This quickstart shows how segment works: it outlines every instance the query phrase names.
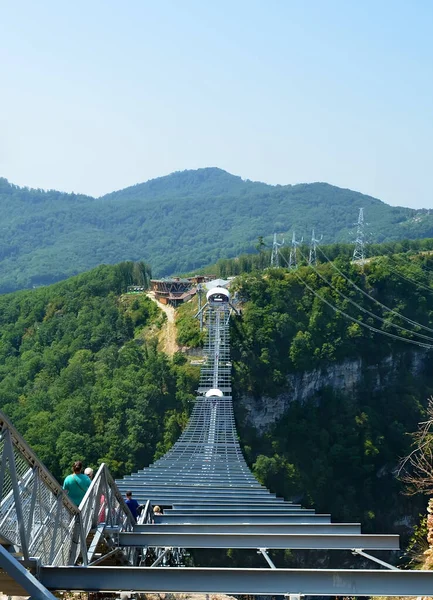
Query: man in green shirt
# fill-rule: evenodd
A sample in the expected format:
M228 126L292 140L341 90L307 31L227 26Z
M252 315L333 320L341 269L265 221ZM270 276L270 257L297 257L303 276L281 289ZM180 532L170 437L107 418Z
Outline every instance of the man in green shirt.
M72 468L72 474L66 477L63 484L63 488L67 493L70 498L78 507L84 497L91 483L90 478L82 473L82 461L75 461Z

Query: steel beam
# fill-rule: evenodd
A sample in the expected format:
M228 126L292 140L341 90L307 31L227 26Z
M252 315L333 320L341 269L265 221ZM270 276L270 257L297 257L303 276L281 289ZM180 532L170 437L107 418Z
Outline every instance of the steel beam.
M142 486L146 485L151 491L158 491L162 488L172 491L182 490L188 492L193 492L198 490L221 493L243 492L253 494L257 494L276 495L270 493L265 487L260 485L257 481L253 484L241 485L237 486L231 485L227 487L205 481L198 481L194 484L182 484L176 485L175 483L171 484L168 482L160 481L158 484L152 485L146 483L140 474L125 477L123 480L117 480L116 483L119 488L127 488L127 484Z
M142 491L132 491L134 497L142 504L149 499L152 505L159 504L157 505L171 506L176 510L180 510L184 512L188 510L196 511L201 509L215 511L226 508L230 511L235 505L240 507L235 509L245 512L257 509L267 511L281 510L285 508L295 511L306 510L300 505L296 505L287 503L270 498L267 502L262 500L255 502L245 501L241 498L229 498L219 501L209 499L201 500L199 496L194 502L192 499L179 498L174 495L154 494L148 494L144 488Z
M259 548L259 551L263 556L268 564L272 569L276 569L276 567L275 565L267 553L267 549L263 548Z
M35 600L56 600L55 596L47 590L45 586L38 580L15 558L2 546L0 544L0 568L4 571Z
M389 569L398 570L398 568L378 558L366 553L361 549L354 549L353 552L354 555L359 555L364 557L368 559Z
M137 592L158 593L198 593L221 594L283 595L294 594L328 596L431 596L433 588L433 571L356 570L302 569L265 569L181 568L159 567L154 569L139 567L95 567L90 568L78 567L41 567L40 582L51 590L87 591L116 592L120 590L133 590Z
M183 473L179 470L171 469L169 473L160 472L157 479L153 479L150 477L143 476L143 484L149 486L153 484L159 486L162 481L176 486L176 480L180 485L187 484L197 484L200 480L220 485L228 485L230 482L233 486L237 486L240 483L250 483L254 481L250 478L242 476L240 478L235 475L227 476L227 474L217 474L211 470L203 469L202 464L193 465L192 473Z
M225 485L229 488L230 486L237 487L240 485L244 485L248 486L250 484L254 486L254 479L251 477L245 477L239 478L234 476L230 477L226 475L215 476L211 473L206 473L206 478L202 477L205 473L200 470L198 466L195 471L199 470L199 474L193 475L186 475L179 472L176 474L175 470L173 469L167 474L160 473L157 477L149 477L143 476L143 485L154 483L165 483L175 485L177 481L181 485L187 484L194 485L198 485L200 481L206 480L211 485Z
M171 552L172 548L165 548L165 549L161 554L150 566L151 568L154 567L158 566L163 559Z
M154 524L138 524L134 526L134 532L139 533L206 533L210 534L215 533L224 533L229 534L244 533L267 534L280 533L303 534L361 534L361 525L358 523L341 523L329 524L325 523L313 524L309 523L301 524L264 523L242 524L158 524Z
M140 485L135 484L125 485L118 485L119 490L124 491L130 490L134 493L139 493L144 492L150 496L162 495L167 496L175 495L180 498L191 499L193 500L198 497L203 499L216 501L229 498L241 499L248 502L265 501L271 500L280 502L284 501L282 497L277 498L275 494L260 491L255 493L247 490L230 490L230 488L223 490L216 490L210 487L208 488L191 487L187 491L180 486L147 486L144 482Z
M156 492L149 492L143 485L143 488L130 490L134 496L138 496L145 497L151 501L157 499L163 498L171 501L171 504L183 507L194 508L198 506L232 504L232 506L239 503L241 507L248 505L285 506L302 508L301 504L296 504L284 501L284 499L270 496L269 498L248 498L235 494L224 496L214 496L210 493L204 494L197 492L197 494L186 497L180 493L172 492L165 492L163 489Z
M250 499L241 497L236 495L212 498L211 494L203 497L198 492L194 497L182 498L174 493L171 495L175 500L172 505L182 509L196 509L201 507L206 508L208 507L230 505L236 507L236 509L242 509L246 507L258 508L262 506L268 508L272 506L276 508L287 508L296 510L305 508L300 504L286 501L282 498L268 497L270 498L256 498ZM237 502L242 503L240 506L234 505ZM162 497L165 494L161 493Z
M281 549L308 549L351 550L355 548L373 550L399 550L399 535L327 534L302 534L280 533L273 534L253 533L178 533L147 532L143 533L125 532L119 534L119 546L149 547L155 547L210 548L226 548L247 549L258 548Z
M206 458L203 451L194 455L190 452L187 453L186 462L178 464L178 461L174 459L168 463L162 464L158 466L157 470L149 472L149 477L154 477L160 475L172 475L174 478L177 474L182 477L193 477L199 482L204 471L209 471L209 475L216 477L220 477L225 480L231 478L235 479L237 478L241 481L248 480L253 481L253 477L247 468L236 467L230 468L226 466L219 468L218 465ZM221 455L221 459L226 458Z
M191 486L186 492L181 483L178 487L174 484L168 486L163 484L153 485L147 483L144 479L141 483L137 484L130 483L127 485L118 486L119 490L125 492L129 490L133 493L139 493L146 492L149 496L154 495L161 495L168 496L175 495L181 498L193 499L198 497L205 500L212 499L216 502L227 499L234 498L238 498L247 501L256 501L272 499L279 502L284 501L290 504L294 504L292 500L285 501L283 497L273 494L267 493L247 488L238 488L234 486L223 488L214 486L210 484L207 486Z
M265 523L330 523L331 520L330 515L306 514L308 515L280 514L282 515L272 514L265 515L261 514L247 514L234 515L228 514L216 514L200 515L192 514L164 515L155 517L155 523L180 524L196 524L201 523L216 524L220 523L229 524L233 523L238 524Z
M242 499L232 498L220 499L216 500L206 499L201 500L200 497L195 501L175 500L172 505L174 510L210 510L224 508L239 510L249 511L251 509L256 509L271 510L275 509L280 510L287 509L295 512L301 510L312 510L303 508L300 504L293 504L271 498L267 501L263 500L251 501L250 500L242 501ZM243 502L238 508L235 502Z
M183 491L186 495L201 490L205 492L214 491L216 494L229 492L232 493L244 493L248 495L268 495L276 496L257 483L254 485L243 485L227 487L201 480L202 481L195 484L179 484L179 485L167 483L163 481L155 484L146 484L151 492L158 491L162 488L168 492L175 491ZM137 484L140 488L144 483L143 476L138 474L137 475L125 477L125 479L116 482L119 488L125 488L128 484L133 486Z
M213 444L206 444L193 440L183 444L179 441L179 446L175 446L171 454L162 459L158 462L144 469L144 473L153 474L162 470L167 470L176 464L180 464L184 467L190 467L189 459L198 464L205 458L213 463L216 471L221 473L228 472L236 472L241 474L245 473L251 476L246 463L239 449L229 453L226 444L216 446ZM211 456L204 457L204 453L212 450Z
M200 479L198 477L192 480L185 480L179 472L178 478L173 472L170 475L162 476L157 480L151 480L143 475L142 483L138 485L131 484L118 488L122 491L125 492L130 489L134 493L138 493L142 489L148 485L162 486L164 482L174 486L176 485L176 481L178 481L180 486L184 485L185 483L193 485L198 484ZM228 490L239 487L239 481L230 480L226 478L218 479L213 478L206 472L200 472L201 478L209 483L209 490L211 491L215 485L222 486L226 485ZM243 479L241 483L247 483L245 479ZM158 488L157 493L161 492Z
M145 485L147 483L176 485L176 481L181 485L200 485L200 482L206 481L209 485L224 485L238 487L239 485L255 487L257 483L252 475L238 475L238 473L215 473L217 472L207 473L206 479L203 479L203 473L200 462L188 471L177 470L173 467L164 471L162 470L148 475L144 474L142 480Z
M292 514L301 515L308 515L315 514L314 509L308 509L286 506L263 506L257 507L249 506L236 508L229 504L227 504L225 508L211 508L204 507L193 509L184 508L168 509L165 514L203 515L212 514L218 515L231 514L231 515L244 514L259 515L265 513L268 511L276 515L288 515Z

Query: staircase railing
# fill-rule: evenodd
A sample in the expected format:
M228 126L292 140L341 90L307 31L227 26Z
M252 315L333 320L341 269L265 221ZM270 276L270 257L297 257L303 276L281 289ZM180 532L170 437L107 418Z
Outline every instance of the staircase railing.
M137 520L138 524L151 524L154 522L154 518L153 507L150 501L151 500L147 500L145 505L140 514Z
M87 563L92 564L97 564L120 549L116 539L120 532L132 531L135 522L119 490L106 465L102 463L97 472L79 507L81 514L82 534L86 540L90 533L94 531L94 536L87 550ZM107 551L95 558L97 548L103 541ZM134 562L129 548L124 550L124 554L128 562Z
M12 546L27 562L32 557L37 557L43 565L64 565L73 564L73 559L81 549L85 548L85 538L81 537L80 518L80 511L64 492L59 484L46 468L4 415L0 412L0 538L2 544Z
M72 502L59 484L16 430L4 414L0 412L0 544L7 546L27 563L36 558L40 565L64 566L75 564L79 559L85 566L94 559L99 542L104 542L105 553L100 553L96 562L100 562L109 554L120 551L115 536L122 531L131 531L133 527L133 518L105 464L101 465L79 508ZM128 549L125 553L130 558L132 550ZM93 539L88 540L93 530Z

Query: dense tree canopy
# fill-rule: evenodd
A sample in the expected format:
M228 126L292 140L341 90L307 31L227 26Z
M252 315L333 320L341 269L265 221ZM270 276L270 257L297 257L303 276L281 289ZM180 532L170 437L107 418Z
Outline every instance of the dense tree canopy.
M403 485L394 476L400 459L409 451L411 438L407 435L425 415L426 399L433 393L433 260L430 255L378 257L362 267L341 259L336 261L337 272L331 264L300 268L295 273L281 268L239 275L234 286L243 300L241 318L233 320L232 337L236 397L249 395L259 406L265 405L268 397L293 394L287 377L298 377L314 371L325 380L330 368L352 360L359 363L360 375L355 391L349 395L328 385L307 395L303 402L294 399L283 416L261 436L244 418L241 405L236 402L241 438L248 458L257 477L275 492L297 498L321 511L331 512L336 520L361 520L368 530L394 530L397 522L405 517L417 517L420 503L401 496ZM399 335L400 340L383 336L347 319L340 311L382 331ZM411 324L377 304L373 299L431 330ZM383 318L382 323L360 309L365 309ZM424 343L431 348L408 344L408 340ZM337 311L321 300L319 296L327 300ZM407 330L393 328L392 324L401 326ZM369 294L371 299L362 294L360 289Z
M159 312L154 303L144 296L121 296L128 284L141 283L148 276L145 265L122 263L116 266L105 266L46 288L0 296L0 390L1 406L48 467L60 478L68 472L72 461L80 458L88 465L96 467L102 460L108 464L114 475L123 475L152 462L156 449L162 453L174 442L186 420L197 379L196 371L179 361L171 361L152 344L146 344L138 334L142 327L156 321Z
M217 263L198 270L199 273L212 273L221 278L234 276L268 268L271 261L271 249L261 246L261 237L257 245L258 253L243 254L237 257L220 259ZM366 258L406 253L411 255L424 251L428 252L433 250L433 238L424 238L420 239L405 239L377 244L365 244L365 254ZM353 259L354 245L350 243L338 243L329 245L320 244L316 251L318 264L339 258ZM297 263L302 266L308 264L309 254L309 247L308 243L302 243L299 247L297 254ZM290 244L279 248L279 258L280 266L287 266L289 262L290 250Z

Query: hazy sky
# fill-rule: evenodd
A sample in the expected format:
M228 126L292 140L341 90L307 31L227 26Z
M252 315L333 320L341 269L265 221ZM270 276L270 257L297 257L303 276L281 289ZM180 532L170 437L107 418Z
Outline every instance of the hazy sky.
M215 165L245 178L279 184L322 181L368 193L389 203L417 207L433 207L433 0L217 0L123 0L75 0L69 3L58 0L0 0L0 174L16 184L99 195L178 170Z

